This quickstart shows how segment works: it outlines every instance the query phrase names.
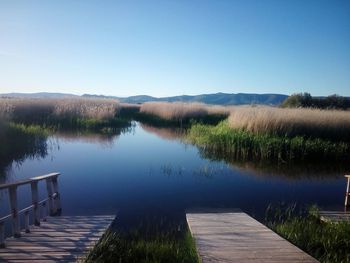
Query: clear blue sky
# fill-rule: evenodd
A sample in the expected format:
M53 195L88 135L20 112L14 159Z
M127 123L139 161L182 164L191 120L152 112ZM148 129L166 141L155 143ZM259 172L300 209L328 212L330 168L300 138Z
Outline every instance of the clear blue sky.
M278 93L310 92L314 95L327 95L331 94L350 95L350 0L325 0L255 0L227 0L198 1L182 0L136 1L132 0L118 1L58 1L0 0L0 93L11 92L65 92L78 94L89 93L123 96L141 94L159 96L221 92Z

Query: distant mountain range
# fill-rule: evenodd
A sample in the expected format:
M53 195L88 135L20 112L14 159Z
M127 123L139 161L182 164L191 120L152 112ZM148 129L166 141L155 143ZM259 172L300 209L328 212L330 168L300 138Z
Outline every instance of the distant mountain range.
M14 93L0 94L0 96L5 97L16 97L39 98L60 98L77 97L100 98L110 98L117 99L122 102L131 103L141 103L153 101L159 101L174 102L178 101L185 102L198 102L210 104L225 105L234 105L255 104L274 105L278 105L288 97L288 95L278 94L258 94L236 93L238 94L226 93L205 94L197 95L186 95L167 97L163 97L159 98L146 95L140 95L127 97L123 97L109 96L99 95L85 94L81 96L71 94L57 93L53 93L41 92L39 93Z

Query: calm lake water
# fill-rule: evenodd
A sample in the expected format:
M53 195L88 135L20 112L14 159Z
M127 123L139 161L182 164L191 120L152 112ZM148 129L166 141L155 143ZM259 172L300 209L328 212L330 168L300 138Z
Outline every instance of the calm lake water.
M6 173L5 181L12 181L57 171L62 174L59 178L63 215L118 214L121 223L126 224L145 216L164 215L170 217L183 214L186 209L205 208L238 208L260 219L264 218L264 212L269 203L284 202L288 203L297 202L303 204L317 204L323 208L343 209L345 185L344 173L336 172L314 172L306 168L299 168L294 172L290 170L285 172L259 168L247 163L228 164L223 161L212 161L201 156L197 147L183 143L171 130L161 129L135 123L134 128L117 136L66 134L58 134L49 138L47 157L35 159L28 158L21 163L14 164ZM29 186L20 187L19 202L21 208L30 204ZM8 211L7 192L0 194L2 215ZM45 191L45 184L41 183L41 196Z

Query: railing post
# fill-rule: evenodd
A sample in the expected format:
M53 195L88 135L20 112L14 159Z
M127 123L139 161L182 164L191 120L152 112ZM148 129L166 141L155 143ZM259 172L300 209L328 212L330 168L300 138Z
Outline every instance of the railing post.
M350 175L345 175L345 176L347 179L347 185L345 199L345 206L348 206L348 198L350 194L349 191L350 191L349 187L350 189Z
M2 222L0 222L0 248L5 248L5 238L4 227L4 223Z
M12 228L14 237L19 237L21 236L20 231L20 222L18 214L17 201L17 186L13 186L9 187L9 195L10 205L12 217Z
M29 210L25 211L24 215L25 231L26 233L30 233L29 220L29 211L27 211Z
M55 200L55 204L56 214L59 215L61 214L61 210L62 210L61 206L60 195L58 185L58 176L56 176L52 178L52 180L53 192L57 194L56 195L54 202Z
M48 196L48 203L49 215L51 216L55 215L56 211L53 197L52 182L51 178L47 178L46 180L46 184Z
M42 215L43 221L47 221L48 209L47 203L46 201L42 203Z
M40 226L40 209L38 203L38 183L37 181L33 181L32 183L31 181L31 192L32 196L33 214L33 221L35 226Z

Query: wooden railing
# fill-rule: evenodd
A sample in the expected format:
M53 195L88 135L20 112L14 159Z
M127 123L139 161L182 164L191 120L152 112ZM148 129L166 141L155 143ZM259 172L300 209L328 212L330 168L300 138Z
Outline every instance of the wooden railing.
M24 214L24 228L26 233L30 233L30 221L29 214L32 209L32 216L34 225L40 226L40 219L46 220L47 215L53 216L60 215L61 209L60 196L58 186L58 179L59 173L51 173L49 174L35 177L19 181L13 183L3 184L0 185L0 191L8 189L11 213L10 214L0 218L0 248L5 246L5 222L11 219L12 231L13 237L21 237L20 215ZM31 188L32 205L18 211L17 196L17 187L30 184ZM39 201L38 184L39 182L44 180L46 181L47 198Z
M345 198L345 206L347 207L349 204L350 188L350 175L345 175L345 176L347 179L347 184Z

